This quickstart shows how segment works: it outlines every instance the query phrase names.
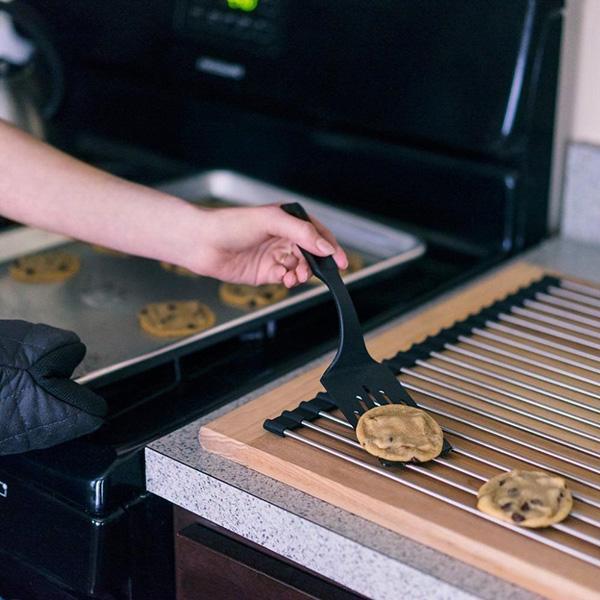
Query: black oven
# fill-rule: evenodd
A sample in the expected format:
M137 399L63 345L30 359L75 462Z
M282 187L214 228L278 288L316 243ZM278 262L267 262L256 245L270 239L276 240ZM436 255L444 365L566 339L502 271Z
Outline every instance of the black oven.
M561 30L562 0L388 0L324 2L320 0L112 0L77 2L27 0L40 10L55 37L65 69L65 96L60 110L48 127L53 144L120 175L149 184L209 169L233 170L403 228L427 242L427 253L401 272L353 292L362 322L368 330L418 305L542 239L548 232L548 201L556 84ZM143 447L150 441L316 357L335 344L337 325L332 305L315 312L309 308L260 326L97 389L109 402L108 424L95 434L54 448L0 459L0 596L30 598L168 598L172 583L170 508L144 491Z

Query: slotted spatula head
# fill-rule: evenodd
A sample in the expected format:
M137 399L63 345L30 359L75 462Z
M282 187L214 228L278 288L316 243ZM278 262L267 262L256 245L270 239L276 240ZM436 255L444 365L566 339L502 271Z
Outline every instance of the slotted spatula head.
M417 405L388 368L375 361L369 355L368 360L363 360L360 364L348 370L344 368L329 368L321 378L321 382L330 396L349 422L355 427L358 419L366 410L389 403L400 403L416 407Z

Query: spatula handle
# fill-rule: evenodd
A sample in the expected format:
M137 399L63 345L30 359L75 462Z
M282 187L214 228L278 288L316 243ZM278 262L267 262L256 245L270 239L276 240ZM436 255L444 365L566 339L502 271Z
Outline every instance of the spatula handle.
M337 265L331 256L323 257L316 256L302 248L299 248L306 259L314 274L327 285L334 298L339 319L340 331L340 341L338 351L328 371L336 365L340 368L351 368L355 365L370 359L365 344L361 326L353 303L346 287L341 278ZM310 218L299 203L291 203L280 206L285 212L302 220L310 222Z
M301 248L299 248L306 259L312 271L318 278L327 283L326 279L329 274L333 272L337 273L338 269L337 265L331 256L321 257L315 255ZM310 223L311 221L308 215L300 203L288 203L281 206L283 211L295 217Z

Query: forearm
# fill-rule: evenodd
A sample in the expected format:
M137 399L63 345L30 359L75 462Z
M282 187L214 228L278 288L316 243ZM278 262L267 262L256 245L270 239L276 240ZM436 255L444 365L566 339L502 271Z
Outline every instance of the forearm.
M174 262L181 262L180 253L185 251L191 240L200 238L203 212L179 199L118 178L88 165L32 138L0 120L0 213L5 217L30 225L93 243L112 247L127 252Z
M332 255L341 269L347 266L345 254L326 227L317 222L309 223L295 218L274 206L206 210L174 197L121 179L94 168L34 139L0 120L0 214L13 220L89 242L110 247L128 253L178 264L197 273L233 282L254 284L282 282L289 287L307 280L310 269L297 246L320 256Z

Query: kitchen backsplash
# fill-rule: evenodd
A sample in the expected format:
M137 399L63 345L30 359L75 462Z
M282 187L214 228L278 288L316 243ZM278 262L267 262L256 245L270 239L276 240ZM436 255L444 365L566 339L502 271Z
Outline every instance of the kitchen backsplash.
M565 183L563 201L563 212L561 226L561 236L568 238L600 245L600 146L580 143L572 143L568 149L566 165Z

